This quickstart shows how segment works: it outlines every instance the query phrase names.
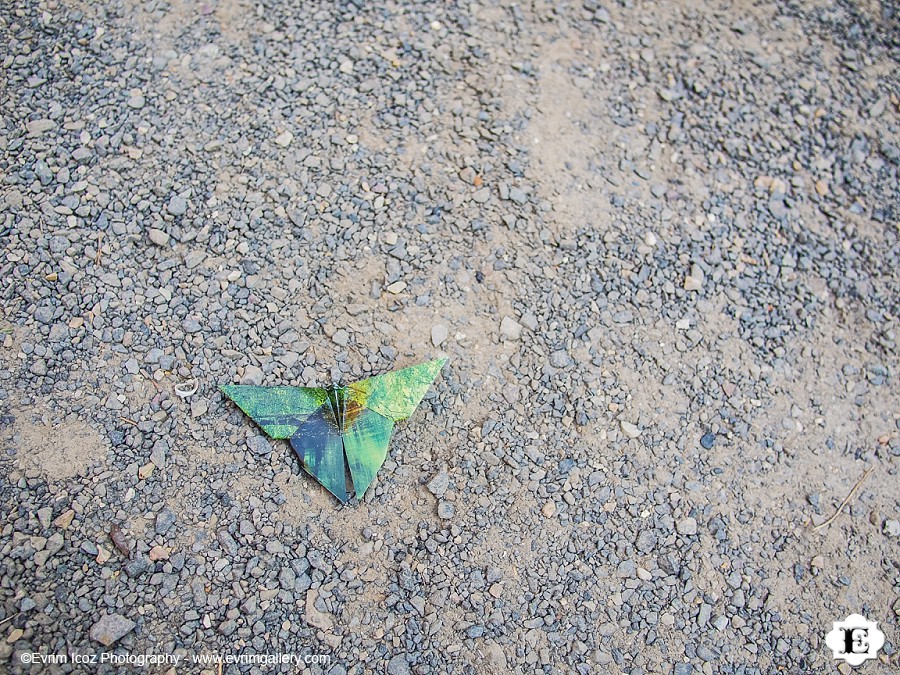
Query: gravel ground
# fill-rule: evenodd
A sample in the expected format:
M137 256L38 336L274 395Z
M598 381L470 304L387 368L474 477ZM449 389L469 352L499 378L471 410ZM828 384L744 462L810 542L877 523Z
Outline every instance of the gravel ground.
M858 672L894 673L900 663L900 394L897 340L900 295L898 18L893 3L841 0L801 2L535 2L435 3L14 0L0 8L2 130L0 140L0 669L10 672L120 672L113 664L23 665L24 654L173 654L185 659L173 670L155 666L140 672L202 672L190 655L286 652L329 657L311 673L845 673L823 642L831 622L860 611L888 635L879 658ZM342 507L302 471L286 441L269 442L216 388L227 383L326 385L438 357L452 359L416 414L395 432L390 457L362 502ZM297 668L231 664L204 673L297 672Z

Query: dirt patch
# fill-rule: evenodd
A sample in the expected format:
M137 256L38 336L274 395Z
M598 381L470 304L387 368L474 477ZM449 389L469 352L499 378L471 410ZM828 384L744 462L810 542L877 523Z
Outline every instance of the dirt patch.
M0 427L0 437L4 443L16 448L18 467L28 475L38 474L50 481L64 480L85 474L92 463L104 461L108 447L99 434L86 423L73 415L65 417L59 416L42 407L15 409L9 415L12 419L11 424Z

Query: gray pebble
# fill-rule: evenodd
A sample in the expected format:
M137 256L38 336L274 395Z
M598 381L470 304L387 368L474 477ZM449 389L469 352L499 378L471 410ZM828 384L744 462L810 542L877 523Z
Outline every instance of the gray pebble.
M29 367L29 371L33 374L37 376L46 376L49 371L46 361L43 359L37 359L31 363Z
M262 384L264 377L263 371L258 366L250 365L245 367L243 376L241 379L240 384L245 385L255 385L257 386Z
M505 338L511 340L517 340L521 337L522 331L522 325L510 317L503 317L500 326L500 334Z
M155 521L155 530L157 534L164 535L169 531L176 521L176 514L168 508L163 508L157 515Z
M411 675L411 671L405 655L400 654L394 656L388 661L387 670L388 675Z
M716 661L718 657L716 653L708 647L702 645L697 648L697 654L703 661L710 662Z
M350 337L348 332L343 329L339 329L333 334L332 339L337 345L344 347L349 344Z
M150 567L150 562L145 556L138 556L124 565L124 569L128 577L133 579L138 577L147 572Z
M50 507L43 507L37 511L37 516L42 528L46 529L50 526L53 516L53 509Z
M428 490L435 496L439 498L442 498L449 487L449 475L446 470L442 470L431 479L427 485Z
M163 437L155 442L152 448L149 459L158 468L163 470L166 466L166 457L169 450L169 444Z
M133 621L117 613L103 615L92 627L89 632L89 638L107 647L112 645L133 630L137 624Z
M182 327L186 333L191 334L200 332L203 329L201 324L198 320L189 317L185 319L182 323Z
M234 557L238 555L240 549L234 539L228 531L224 529L219 529L216 536L219 543L225 553L232 557Z
M187 201L182 197L178 195L173 195L170 199L167 206L167 210L171 215L178 216L184 215L187 210Z
M712 606L704 602L700 607L700 609L697 615L697 625L702 627L709 623L709 619L712 615Z
M698 530L697 521L692 517L685 517L677 522L676 527L679 534L689 536L696 535Z
M572 364L572 359L566 351L562 350L554 351L550 356L550 363L553 367L562 369L566 368Z
M473 201L479 204L483 204L487 202L490 198L491 194L489 188L485 187L476 191L472 196Z
M154 228L148 229L148 237L152 243L158 246L167 246L170 236L164 231Z
M516 203L520 205L527 203L528 197L526 193L521 189L516 187L512 187L509 191L509 199Z
M247 445L249 450L256 455L263 456L268 456L272 451L272 445L266 437L259 435L249 436L247 440Z

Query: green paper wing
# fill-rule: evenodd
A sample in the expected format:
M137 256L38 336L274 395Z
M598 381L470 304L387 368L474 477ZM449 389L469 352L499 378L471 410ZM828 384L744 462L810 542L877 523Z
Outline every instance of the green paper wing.
M343 433L343 445L357 498L361 499L374 478L378 470L386 459L390 437L395 422L369 409L363 409Z
M441 369L448 359L441 358L364 380L348 385L350 395L361 405L393 421L398 421L410 417Z
M221 386L222 392L233 401L262 428L267 435L274 439L283 439L292 437L306 419L320 408L327 400L326 390L319 388L281 386L269 387L242 385Z
M311 415L307 419L290 439L290 443L298 455L305 470L309 473L343 503L349 500L346 485L346 466L341 435L331 405L325 405Z

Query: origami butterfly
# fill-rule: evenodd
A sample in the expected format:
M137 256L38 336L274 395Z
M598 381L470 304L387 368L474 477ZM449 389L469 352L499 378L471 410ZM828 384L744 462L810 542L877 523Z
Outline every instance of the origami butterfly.
M343 386L334 385L327 388L280 386L269 387L238 385L220 387L221 391L231 399L272 439L289 439L305 470L342 502L348 502L347 469L357 498L361 498L386 459L389 441L395 422L410 417L447 360L443 358L416 365Z

